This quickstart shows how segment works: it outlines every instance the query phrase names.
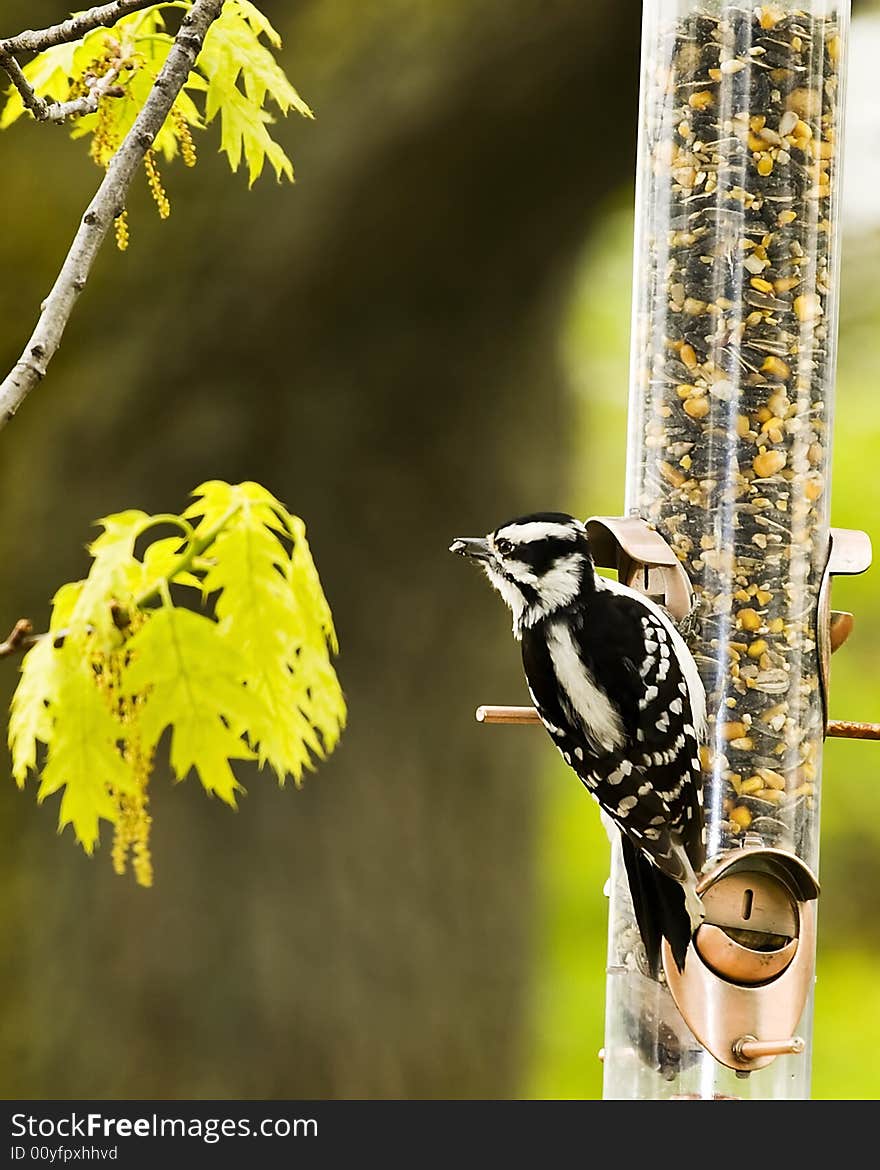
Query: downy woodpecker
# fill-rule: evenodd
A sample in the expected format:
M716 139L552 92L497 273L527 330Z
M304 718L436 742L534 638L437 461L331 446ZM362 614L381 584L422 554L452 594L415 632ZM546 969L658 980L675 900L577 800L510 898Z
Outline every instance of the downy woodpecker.
M454 539L449 550L476 561L512 611L514 636L521 644L523 667L531 696L543 724L565 760L621 833L624 861L637 922L652 976L658 973L661 939L666 936L679 969L683 967L688 944L704 913L695 888L705 849L699 745L705 721L705 693L693 658L668 613L651 599L595 572L584 523L564 513L536 513L510 521L485 537Z

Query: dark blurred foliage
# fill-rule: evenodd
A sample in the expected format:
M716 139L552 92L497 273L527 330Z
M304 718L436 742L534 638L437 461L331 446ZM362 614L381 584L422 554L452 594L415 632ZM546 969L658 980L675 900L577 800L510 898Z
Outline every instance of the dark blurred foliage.
M156 889L146 893L110 872L109 839L92 861L54 833L58 805L1 783L3 952L0 969L0 1090L6 1097L443 1097L599 1094L607 844L593 808L537 734L476 726L476 704L526 700L504 611L472 571L445 552L450 539L535 507L614 513L622 503L631 221L638 67L638 0L327 0L261 3L286 37L282 63L318 117L275 127L298 168L295 188L229 176L214 128L199 137L199 167L163 170L174 214L160 225L143 180L129 199L132 246L123 256L108 242L46 380L0 437L0 621L28 615L42 626L54 588L84 572L91 520L124 507L173 510L205 478L260 479L305 519L339 631L351 723L336 754L297 792L242 769L248 792L237 814L207 799L193 779L173 790L164 775L154 782ZM875 746L832 742L826 748L815 1075L817 1096L877 1094L870 1054L880 1032L876 995L878 827L872 790ZM62 129L21 124L0 137L3 225L0 288L0 367L16 359L100 174ZM845 246L833 522L867 528L880 507L880 481L868 473L878 450L876 248L859 239ZM837 717L877 718L880 615L875 571L835 586L835 605L857 611L856 636L835 662L831 709ZM48 0L5 0L0 35L59 20L65 6ZM0 668L3 705L15 684L15 663Z
M564 474L571 453L557 350L558 319L581 243L602 196L633 172L638 44L636 0L383 0L263 5L285 34L284 66L318 117L277 127L298 169L295 189L264 179L251 193L215 154L216 130L201 136L199 168L165 172L174 215L159 225L144 182L129 201L133 245L123 257L106 247L48 376L0 439L0 614L43 622L54 587L83 573L90 521L127 506L176 511L188 490L208 477L261 480L305 519L339 629L351 724L337 753L300 791L277 791L269 777L242 773L249 791L238 815L208 800L192 780L174 790L159 776L154 787L156 889L146 893L111 874L107 844L91 862L53 832L57 808L2 784L2 1095L17 1097L496 1097L518 1093L533 920L537 795L530 763L541 759L539 741L480 730L471 716L477 702L520 700L522 687L503 612L465 567L445 553L451 537L536 506L565 507ZM4 226L0 326L0 365L15 360L100 175L62 129L21 124L0 138ZM51 23L63 14L58 3L6 0L2 32ZM9 661L1 672L4 705L16 680Z

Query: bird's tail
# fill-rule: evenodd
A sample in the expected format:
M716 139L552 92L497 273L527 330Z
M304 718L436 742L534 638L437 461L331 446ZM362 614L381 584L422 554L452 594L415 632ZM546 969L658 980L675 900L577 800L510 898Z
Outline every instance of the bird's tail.
M693 920L683 885L663 872L629 841L625 835L621 834L623 856L637 924L645 947L649 969L653 978L657 977L660 965L660 950L663 936L667 939L679 972L683 969L690 940L698 922Z

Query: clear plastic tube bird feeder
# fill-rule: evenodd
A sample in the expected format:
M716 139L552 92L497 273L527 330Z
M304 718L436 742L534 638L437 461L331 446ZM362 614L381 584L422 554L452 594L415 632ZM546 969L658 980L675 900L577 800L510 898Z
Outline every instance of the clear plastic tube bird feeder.
M802 0L757 6L720 0L645 0L637 192L627 511L642 518L666 540L692 583L695 602L690 643L707 690L709 721L704 767L707 836L706 921L690 950L683 980L669 961L659 982L645 974L620 856L613 860L604 1091L609 1098L804 1098L809 1090L821 754L827 716L820 607L830 550L828 505L839 269L838 217L848 0Z

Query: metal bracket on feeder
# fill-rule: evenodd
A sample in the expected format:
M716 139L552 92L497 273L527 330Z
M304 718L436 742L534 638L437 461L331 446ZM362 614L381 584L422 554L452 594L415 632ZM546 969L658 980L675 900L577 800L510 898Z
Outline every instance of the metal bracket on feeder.
M692 606L693 590L688 576L670 545L637 514L620 517L594 516L585 522L593 560L597 567L617 570L619 581L662 604L677 622L689 615Z
M706 916L690 944L683 971L679 973L666 940L662 952L666 980L678 1010L699 1042L721 1063L743 1074L761 1069L783 1054L798 1054L804 1051L804 1041L794 1034L812 986L818 881L802 860L794 854L780 849L744 848L728 854L702 877L698 886Z
M872 563L872 545L869 537L865 532L849 529L831 528L828 555L819 592L817 621L818 637L819 675L826 735L829 727L829 705L830 657L846 642L852 631L854 623L853 613L831 610L831 590L833 577L858 575L866 571Z

